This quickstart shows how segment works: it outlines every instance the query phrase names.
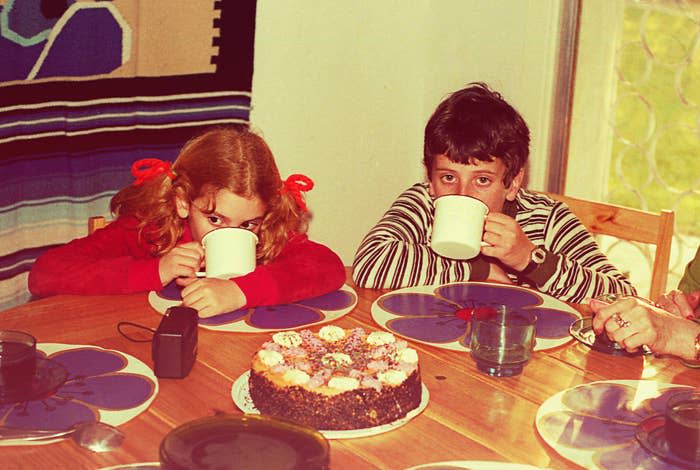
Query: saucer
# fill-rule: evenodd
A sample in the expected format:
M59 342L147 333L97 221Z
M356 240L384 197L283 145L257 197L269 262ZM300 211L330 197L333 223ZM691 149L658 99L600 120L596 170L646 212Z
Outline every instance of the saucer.
M244 468L300 468L318 470L329 468L329 445L327 440L316 430L290 422L266 416L252 415L233 416L225 415L202 418L183 424L169 432L160 443L159 458L162 467L172 468L228 468L234 462Z
M680 467L698 469L698 463L686 459L670 452L665 434L665 416L661 414L657 414L645 419L638 424L635 430L635 437L644 449L651 453L658 458L664 461Z
M41 358L37 357L35 373L30 388L24 391L5 396L0 395L0 404L26 402L50 396L66 381L68 374L65 368L57 362L49 359Z
M597 351L608 354L632 357L640 356L646 354L650 354L640 349L633 353L627 351L616 343L609 340L606 338L602 339L596 335L593 329L591 317L585 317L577 320L572 323L569 329L570 334L581 343Z

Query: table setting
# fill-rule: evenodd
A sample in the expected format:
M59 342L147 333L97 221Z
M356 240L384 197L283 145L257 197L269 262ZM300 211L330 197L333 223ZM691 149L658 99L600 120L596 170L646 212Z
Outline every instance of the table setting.
M196 361L184 378L162 378L155 375L151 345L128 341L115 327L121 321L137 323L155 331L168 309L181 303L177 286L166 286L162 291L136 295L84 297L65 296L43 299L0 313L0 330L24 331L35 337L35 370L30 392L21 400L2 404L0 429L67 432L52 439L0 439L11 469L30 463L63 467L68 459L89 468L160 468L168 459L164 447L183 462L196 456L174 452L172 442L198 442L200 463L218 459L235 461L237 452L219 429L238 428L258 446L267 446L249 426L281 426L288 421L260 413L251 399L249 387L251 360L276 332L318 331L327 326L389 334L418 352L422 380L420 403L403 418L382 426L343 430L316 429L293 422L319 439L322 457L318 468L396 468L407 469L470 468L547 469L570 468L694 468L676 456L660 433L667 427L665 406L674 393L697 389L700 378L674 358L649 359L649 354L617 356L588 346L576 323L591 318L586 305L571 304L523 287L481 282L462 282L389 291L357 288L349 276L345 286L329 295L293 304L231 312L209 322L199 319ZM111 449L98 452L77 444L78 426L95 421L118 429L124 439ZM611 360L629 376L605 376ZM65 325L50 314L58 308L72 317ZM496 353L511 347L517 341L519 353ZM297 459L297 450L279 458ZM594 370L580 367L585 363L599 364ZM40 456L30 450L40 447L45 451Z
M214 330L234 332L257 332L276 331L318 325L333 321L351 312L357 302L357 296L354 290L347 284L336 291L317 297L289 304L240 309L211 317L199 319L199 325L204 328ZM160 291L151 291L148 295L149 304L157 311L163 314L171 307L180 305L182 301L180 292L182 288L173 281L166 286Z

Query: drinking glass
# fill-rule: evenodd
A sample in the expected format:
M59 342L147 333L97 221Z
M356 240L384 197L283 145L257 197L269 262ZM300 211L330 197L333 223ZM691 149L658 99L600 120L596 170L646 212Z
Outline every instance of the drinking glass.
M673 454L690 461L700 464L700 390L695 389L681 392L673 395L667 402L665 412L665 434L669 449Z
M503 304L492 307L483 308L472 316L471 349L471 354L475 361L479 370L491 376L502 377L514 376L521 373L526 363L530 360L536 339L535 332L536 315L532 312L513 310Z
M12 401L13 397L20 396L31 389L32 383L36 368L36 339L31 335L25 332L10 330L0 330L0 402Z

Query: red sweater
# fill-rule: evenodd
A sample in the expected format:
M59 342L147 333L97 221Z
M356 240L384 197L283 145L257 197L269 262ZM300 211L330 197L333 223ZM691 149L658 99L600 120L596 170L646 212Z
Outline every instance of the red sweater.
M147 244L138 242L136 227L138 221L132 217L120 217L106 227L84 238L73 240L65 245L48 250L37 259L29 274L28 285L32 294L39 296L62 294L123 294L162 289L158 268L160 258L150 255ZM294 234L276 259L265 265L259 265L253 272L234 279L247 298L247 307L288 303L325 294L341 287L345 280L345 270L339 257L327 247L311 241L303 234ZM192 242L192 235L187 225L179 243Z

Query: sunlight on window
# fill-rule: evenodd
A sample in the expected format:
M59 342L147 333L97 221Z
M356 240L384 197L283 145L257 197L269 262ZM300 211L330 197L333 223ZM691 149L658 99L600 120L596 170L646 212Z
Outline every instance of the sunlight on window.
M615 89L611 122L613 137L607 192L608 202L655 211L672 208L676 214L675 235L668 289L675 288L686 264L693 256L700 240L700 163L700 1L625 0L623 16L615 60Z

